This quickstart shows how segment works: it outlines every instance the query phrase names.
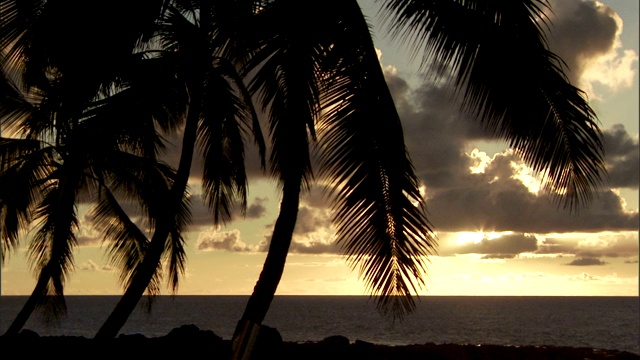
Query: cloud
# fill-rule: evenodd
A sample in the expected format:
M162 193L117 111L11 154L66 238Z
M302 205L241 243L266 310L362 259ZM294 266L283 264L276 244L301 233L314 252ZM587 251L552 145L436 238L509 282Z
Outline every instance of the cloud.
M459 105L449 90L426 82L416 89L406 88L396 72L386 71L385 76L391 87L394 100L398 107L404 130L405 142L420 181L426 185L426 192L428 215L437 231L467 231L481 229L489 231L511 231L517 233L549 233L554 232L636 230L639 222L638 211L627 211L625 199L607 186L615 188L625 187L638 189L638 141L629 135L621 125L604 132L610 182L596 192L592 203L576 212L557 207L549 196L537 191L540 186L540 180L515 152L507 149L507 144L495 141L480 125L459 111ZM494 156L478 150L478 146L493 150Z
M625 188L638 189L640 181L640 152L638 137L632 137L620 123L603 132L604 134L605 156L607 165L608 175L608 185L614 188Z
M261 219L267 212L267 205L269 201L269 197L255 197L254 200L249 202L246 210L246 214L242 214L241 207L239 202L234 202L232 205L230 223L236 221ZM213 224L214 220L212 213L202 195L198 193L191 195L190 205L191 215L191 225L198 227L202 226L207 227L211 226Z
M470 243L464 244L457 249L457 254L468 254L472 253L481 254L486 254L485 258L513 258L518 254L525 252L533 252L537 250L537 240L533 235L525 234L510 234L491 239L485 236L482 240L476 243Z
M103 265L101 266L96 263L92 260L87 260L78 266L78 269L82 271L103 271L110 272L114 270L111 266L107 265Z
M331 214L327 208L311 207L303 204L299 208L297 221L295 227L294 234L303 236L332 227L331 226Z
M255 197L253 203L249 204L246 211L246 217L249 219L256 219L260 218L266 214L266 208L265 204L270 200L266 197L261 198L259 197Z
M622 44L620 39L623 29L623 22L619 15L611 8L597 1L569 0L553 0L549 2L554 13L550 15L552 25L549 38L549 45L551 50L561 56L569 68L568 75L572 82L587 92L591 98L598 98L594 86L598 84L611 91L617 91L631 86L635 75L634 65L638 60L638 54L632 50L622 49Z
M585 266L604 265L608 263L596 258L577 258L566 265L577 266Z
M512 152L506 151L495 155L487 165L482 174L460 173L449 182L457 186L446 188L430 188L427 181L427 204L434 226L444 231L466 231L477 228L494 231L512 231L520 233L543 233L581 231L628 230L637 229L638 219L638 211L629 212L624 209L624 202L617 194L610 190L602 190L588 207L580 209L578 213L556 208L548 197L534 193L517 175L518 169L522 169L522 161Z
M255 246L248 245L241 240L240 231L236 229L225 231L213 231L206 233L201 233L197 241L197 249L200 251L204 251L223 250L235 252L250 252L258 250Z
M578 258L625 258L629 261L637 260L638 251L640 251L637 231L629 231L620 233L594 233L544 234L513 233L473 232L458 233L454 232L440 232L439 237L438 256L450 256L464 254L477 254L482 255L481 259L512 259L526 253L526 257L561 257L568 256Z
M89 260L83 263L78 266L79 270L90 271L97 271L101 268L94 262L95 261Z
M298 217L290 250L291 253L308 254L335 254L339 253L339 248L335 243L335 231L332 226L330 210L326 206L326 202L319 198L317 193L306 198L299 208Z
M331 211L327 208L326 199L320 197L316 189L302 199L299 207L297 220L289 250L289 253L308 254L339 254L339 249L335 244L335 232L331 220ZM269 247L273 229L276 223L272 222L264 226L265 231L263 240L253 246L239 242L240 234L238 230L231 232L215 232L202 236L197 246L212 249L242 252L252 251L259 252L266 252Z
M638 233L632 231L619 234L584 234L570 235L559 237L549 236L540 241L536 254L545 254L574 255L578 257L590 258L609 257L632 257L637 256L639 250Z
M339 249L334 242L328 242L322 239L315 239L317 240L296 241L292 241L290 248L290 253L319 255L324 254L339 254Z

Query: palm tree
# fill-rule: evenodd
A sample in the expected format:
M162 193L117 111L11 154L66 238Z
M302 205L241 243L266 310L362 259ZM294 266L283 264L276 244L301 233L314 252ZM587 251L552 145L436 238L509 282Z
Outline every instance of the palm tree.
M98 92L101 86L112 81L122 60L127 60L139 37L145 35L160 11L163 0L140 0L133 5L122 1L76 1L54 2L43 0L0 0L0 63L2 70L0 81L2 100L0 115L5 122L10 117L19 117L31 111L32 105L25 101L23 90L28 92L37 84L43 85L44 77L65 74L66 96L77 96L77 106L85 106ZM86 33L92 34L92 41L87 41ZM126 3L127 11L119 11Z
M272 172L280 181L283 193L279 216L276 222L265 264L234 335L234 359L249 356L247 346L252 340L250 335L264 319L281 277L296 221L299 193L310 185L311 167L308 138L315 138L316 123L326 138L320 140L323 180L333 185L335 222L338 226L338 241L342 243L354 266L361 262L361 273L369 283L372 292L381 296L380 309L402 316L403 310L414 306L412 298L406 295L423 281L420 275L425 269L425 258L435 250L435 242L430 225L425 217L417 180L405 149L399 119L388 90L367 27L356 3L346 4L342 2L300 4L293 1L275 1L256 15L257 28L272 30L261 51L247 66L251 69L258 68L252 84L269 116L273 151L271 157ZM291 13L299 14L299 18L284 20Z
M123 139L127 140L126 147L135 144L145 151L148 136L133 141L135 134L121 130L132 128L113 123L108 124L91 109L76 117L65 112L65 106L74 101L64 101L56 90L62 86L58 83L42 93L47 95L35 104L26 103L21 107L26 109L33 104L33 109L29 112L4 119L10 129L25 129L25 133L15 138L3 138L0 143L3 160L0 175L0 182L2 186L3 234L7 234L6 243L16 246L18 231L35 222L37 231L30 243L29 256L38 275L38 281L30 297L7 331L7 335L17 334L37 307L47 305L49 311L45 314L57 316L65 312L63 293L64 283L73 267L73 249L76 245L75 232L78 227L77 205L85 194L105 203L111 212L122 213L119 203L115 201L104 202L114 198L109 186L116 185L125 186L132 197L131 183L137 184L137 174L145 170L140 177L144 179L159 175L164 181L153 181L144 188L138 184L138 189L145 189L147 194L137 194L150 208L154 208L152 201L161 189L157 185L165 183L173 176L171 170L165 166L153 162L149 156L141 156L123 151ZM129 218L123 215L116 222L128 222ZM138 236L138 242L146 240L145 236Z
M185 121L182 157L165 212L160 213L152 239L139 266L133 267L128 289L116 309L97 337L115 336L156 272L168 236L180 237L164 224L180 223L177 213L186 190L186 179L197 138L205 118L218 112L215 124L236 128L235 116L245 119L244 111L221 111L205 100L213 98L200 80L214 77L222 98L234 98L226 85L242 90L241 82L225 60L242 60L244 75L251 80L250 89L268 114L272 148L271 173L281 182L282 202L265 265L234 336L235 355L241 358L247 331L261 325L280 281L297 216L299 196L313 181L308 140L315 139L317 125L321 165L319 173L333 188L332 195L339 242L378 300L379 309L400 318L414 308L413 296L422 285L428 255L435 252L435 237L426 216L424 200L403 142L401 125L376 57L368 26L355 0L308 1L274 0L268 1L202 2L174 1L167 14L173 30L162 34L170 63L172 55L197 60L191 69L176 66L176 74L189 92L189 108ZM498 137L507 140L533 168L549 176L546 188L558 204L574 209L589 201L604 172L601 137L595 115L586 102L581 91L567 82L561 60L548 50L544 39L546 0L497 0L439 1L391 0L379 1L392 35L406 39L416 51L424 50L424 65L451 70L465 108ZM221 197L211 196L209 204L225 211L231 189L242 192L243 174L223 184L233 170L209 183L210 194L221 191ZM527 72L508 72L518 64ZM221 21L221 15L228 15L232 21ZM167 35L191 34L179 39ZM196 28L193 32L176 32Z
M120 63L130 57L131 48L123 37L144 32L146 22L113 38L103 39L108 53L95 57L106 60L101 64L107 70L97 77L90 73L75 48L64 42L59 47L49 46L48 33L38 31L72 9L105 10L107 19L124 4L94 3L95 7L82 3L53 3L35 0L30 2L7 1L0 5L10 14L0 26L3 44L12 45L16 52L37 50L44 54L46 59L54 59L53 63L72 86L68 86L79 99L90 99L98 88L106 89L108 95L95 104L88 105L97 116L108 122L108 117L127 118L123 115L138 110L131 124L109 123L124 133L156 135L156 127L140 119L161 118L156 126L170 135L186 116L182 155L177 175L169 179L158 176L148 167L156 164L154 154L159 142L157 138L142 146L131 138L128 145L148 151L142 160L120 155L124 165L137 159L139 172L127 172L110 163L109 174L101 174L101 181L110 181L115 188L143 191L137 195L144 198L149 211L149 220L155 228L152 240L148 241L119 205L114 195L103 189L94 215L100 222L106 238L111 239L110 260L121 268L121 279L127 289L123 297L98 333L97 338L115 336L145 291L155 295L159 290L159 274L161 258L168 257L169 285L175 290L184 265L181 230L188 223L187 182L196 141L205 158L204 188L216 223L229 217L237 196L244 209L246 178L243 166L243 126L253 119L255 130L259 129L245 89L234 68L222 58L214 55L213 49L222 45L213 43L208 30L199 28L199 21L209 25L209 10L197 15L198 4L177 2L167 9L165 23L157 37L143 45L153 50L159 37L164 52L145 51L133 55L143 59L143 67ZM159 1L148 1L135 8L145 10L150 19L156 19ZM189 112L185 117L163 112L164 108L172 109L176 106L188 106ZM151 102L157 98L164 102L159 112ZM162 191L166 194L146 194L144 189ZM257 130L255 141L263 148L262 140ZM46 69L50 60L35 64ZM172 88L162 94L156 89L166 89L167 84ZM193 58L198 59L199 66L191 67ZM157 83L158 77L169 82ZM169 190L157 189L164 184ZM150 182L152 186L141 186Z
M281 207L263 269L234 335L233 358L247 358L250 354L250 345L269 307L281 276L296 219L298 195L311 176L306 139L314 136L314 122L322 131L323 139L319 139L323 180L334 186L332 191L338 240L353 266L358 268L372 294L378 296L378 309L400 319L414 308L413 296L423 283L426 256L435 252L435 236L426 218L424 201L418 191L418 182L403 144L401 125L377 59L367 24L356 1L297 2L292 0L268 1L253 18L260 35L260 50L247 67L257 72L252 84L269 116L273 151L271 158L272 171L281 181L283 192ZM585 100L582 92L567 81L561 60L548 50L544 37L547 5L545 0L509 0L435 1L390 0L379 2L391 33L424 53L423 66L431 65L434 72L441 68L454 72L454 84L466 110L486 126L497 138L506 139L535 170L547 175L546 189L556 203L574 210L589 201L605 174L601 136L596 116Z
M155 131L150 131L141 120L131 124L125 121L127 112L114 113L111 105L94 100L106 96L97 94L104 79L112 76L104 65L116 61L120 53L97 60L92 64L106 72L92 71L79 65L77 49L71 50L68 43L59 40L48 28L52 21L59 21L56 15L65 14L65 4L52 4L40 1L26 2L5 1L1 4L3 16L0 26L1 41L4 51L2 61L3 87L9 91L1 93L0 115L3 125L13 128L16 138L2 138L2 160L0 178L3 188L1 199L3 262L6 252L17 247L19 230L28 228L31 222L39 222L38 230L30 244L29 255L38 276L37 284L23 308L7 331L7 336L18 333L38 306L46 306L51 310L45 313L57 317L66 311L63 294L64 283L73 267L73 249L76 245L75 230L78 226L76 207L83 192L90 192L101 204L102 213L119 214L117 220L102 218L113 223L105 232L113 231L115 224L130 228L130 221L109 189L109 185L127 189L130 196L136 196L151 209L156 206L150 202L171 178L172 170L154 160L159 141ZM143 247L146 239L141 233L129 231L129 242ZM137 185L138 195L132 194L132 184L151 177L161 178L144 187ZM127 47L137 29L119 36L120 46ZM17 78L25 90L13 84ZM132 124L140 125L145 131L132 128ZM115 246L113 256L117 257L120 250ZM100 52L95 48L90 51L95 55ZM152 106L144 111L154 111Z
M252 132L262 154L264 145L250 97L232 62L226 58L228 49L227 39L216 35L212 26L218 20L215 16L221 16L225 3L177 1L168 5L161 21L156 40L161 49L159 57L169 63L188 94L188 104L182 136L182 150L176 177L164 202L164 211L159 214L153 235L139 264L132 269L125 292L112 312L96 334L95 339L115 337L135 308L143 294L153 288L153 281L168 239L174 240L180 237L180 233L172 231L172 224L183 221L179 217L182 208L181 199L185 196L194 152L198 148L204 160L203 190L215 223L224 222L230 218L235 199L239 199L242 211L246 206L246 176L244 168L244 133Z

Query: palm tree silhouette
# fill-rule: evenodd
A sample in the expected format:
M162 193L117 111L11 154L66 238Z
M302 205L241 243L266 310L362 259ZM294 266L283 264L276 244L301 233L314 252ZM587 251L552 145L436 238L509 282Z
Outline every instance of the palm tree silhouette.
M56 60L53 64L64 77L76 80L69 87L79 99L89 100L99 88L106 93L97 104L85 105L98 113L105 125L109 124L129 135L127 145L148 151L138 165L137 172L129 173L111 167L111 179L116 187L137 190L144 199L154 231L150 242L118 205L117 198L106 191L99 200L94 215L110 244L110 260L122 270L120 278L126 287L125 293L112 313L95 336L99 338L115 336L133 310L145 291L151 295L159 292L159 272L164 256L167 260L169 286L175 291L185 260L182 233L189 220L187 180L190 172L194 149L199 149L204 159L203 189L215 223L227 221L237 202L244 211L246 204L246 175L244 169L244 136L247 131L254 132L256 142L262 154L264 146L250 96L232 64L222 58L225 42L214 43L222 37L208 38L212 15L219 15L219 10L213 11L213 3L200 8L193 4L177 2L165 8L158 25L148 29L146 22L120 31L123 35L138 37L142 34L153 36L137 48L109 39L107 59L95 67L103 70L96 76L89 70L97 70L80 63L78 51L69 43L41 30L76 6L83 10L119 11L116 4L98 2L93 4L12 1L2 5L8 16L1 25L2 43L18 55L7 56L17 64L27 57L30 74L41 75L41 68L34 69L32 58L39 58L20 54L36 51L45 55L42 68L50 65L49 56ZM146 144L137 143L135 136L145 134L156 137L158 129L170 135L183 126L182 151L178 170L168 178L148 170L156 163L155 153L163 143L158 137ZM158 1L149 1L139 5L138 9L145 9L144 19L156 20ZM3 237L3 249L16 246L16 237ZM130 123L116 123L108 118L128 119ZM9 98L2 98L6 104L10 104ZM126 184L122 180L138 182ZM15 215L3 210L3 214Z
M129 98L127 105L133 104L127 90L111 97L108 93L114 91L112 73L118 65L122 52L110 47L116 54L106 54L98 48L69 51L68 39L59 39L59 34L49 28L70 4L34 2L6 2L2 4L3 18L0 27L1 43L6 51L2 60L3 87L9 91L2 93L0 108L3 126L7 126L17 138L2 138L2 170L0 177L2 184L2 233L3 255L18 245L18 233L34 222L38 223L37 232L30 244L29 255L38 276L37 284L23 308L7 331L8 335L17 334L37 307L46 305L52 311L46 312L57 317L66 311L63 294L64 283L73 267L73 249L77 244L75 233L79 225L76 208L82 196L98 204L96 210L97 226L103 226L106 238L129 239L127 243L115 241L110 247L113 262L121 264L124 279L134 262L129 255L126 261L120 261L123 250L136 254L145 251L146 237L133 224L116 199L119 193L126 198L137 198L148 210L148 217L152 220L164 188L173 178L173 170L157 161L155 155L160 140L152 125L151 129L141 120L152 116L141 111L136 122L128 122L133 107L121 105ZM115 41L121 48L130 49L140 29L125 31ZM95 60L82 62L78 55L86 50ZM148 90L134 97L137 103L154 93ZM148 105L143 111L153 112L157 107ZM99 12L103 10L95 4L90 9ZM13 79L19 79L21 86L15 85Z
M164 211L159 215L153 235L141 261L133 271L124 294L112 312L96 334L95 339L115 337L133 311L155 275L166 246L167 239L181 238L179 233L172 232L172 226L182 215L182 200L186 193L194 152L198 148L204 160L203 187L205 198L213 214L213 220L215 224L229 220L237 199L243 212L246 207L246 189L247 181L244 165L244 143L245 133L253 133L262 154L264 146L256 114L253 108L249 94L233 64L224 56L228 46L226 38L209 36L213 31L212 25L223 15L213 3L203 2L196 4L178 2L166 8L156 35L161 49L160 57L175 71L175 76L182 81L188 95L188 105L182 138L182 151L176 177L164 202ZM173 279L175 285L178 279Z
M426 217L417 179L405 148L400 121L383 76L367 26L356 2L307 3L301 4L294 1L275 1L256 16L257 28L271 29L266 45L249 66L257 69L251 84L260 97L264 108L268 108L273 151L271 157L272 173L278 177L282 187L282 202L263 269L239 323L234 341L234 357L242 358L247 338L264 319L281 277L296 221L300 191L308 188L311 177L311 165L308 138L315 139L315 126L320 130L318 145L321 163L319 175L322 182L331 185L339 243L350 257L352 266L358 266L372 293L380 296L379 308L400 318L414 306L410 292L421 284L427 256L435 251L435 239ZM298 18L286 20L290 13L299 14Z
M33 103L24 99L21 105L14 108L13 115L5 118L9 130L26 129L15 138L2 138L0 143L3 159L1 172L3 221L3 249L17 246L18 232L35 222L36 233L29 245L29 256L38 276L37 284L25 305L7 331L7 335L17 334L37 307L45 305L51 307L50 315L62 315L65 310L63 293L64 283L73 268L73 250L77 244L76 234L79 224L77 206L83 197L97 204L97 227L104 226L106 238L113 236L116 228L132 229L131 222L116 197L136 198L149 209L150 218L159 204L156 199L163 194L163 188L157 186L168 183L173 175L173 170L154 160L153 146L158 140L155 132L144 132L136 139L132 126L111 117L112 111L99 102L93 102L79 113L73 114L67 111L65 106L74 107L74 98L65 98L58 89L64 89L64 80L61 76L51 83L32 88L31 94L40 93L42 97ZM144 247L146 240L144 233L120 231L120 236L126 236L134 246ZM116 246L112 255L116 256L120 251ZM151 155L144 153L151 148Z
M165 210L157 212L155 233L136 266L129 267L128 286L123 298L96 337L114 337L146 289L152 284L168 239L179 242L185 219L180 219L193 152L198 144L211 161L205 165L205 184L216 222L227 219L234 196L244 204L245 175L242 169L241 136L237 124L256 121L248 96L252 95L267 116L271 151L269 160L271 175L279 181L283 197L263 269L234 334L234 358L245 358L251 354L247 345L264 319L281 278L296 222L300 195L314 182L310 144L318 146L320 164L316 177L329 185L338 240L352 267L357 268L382 311L400 319L414 309L414 297L424 284L423 276L430 255L436 252L436 238L426 215L426 206L403 139L402 127L376 54L367 22L356 0L298 1L294 0L246 1L165 2L157 43L167 65L188 94L188 110L184 116L182 158L165 203ZM453 87L462 98L463 108L498 138L507 140L529 165L546 176L545 189L555 203L573 210L589 202L605 171L601 136L596 116L580 91L566 80L562 60L548 50L545 40L548 6L545 0L492 0L448 1L380 0L380 10L391 34L422 55L422 67L434 74L444 70L453 73ZM235 151L225 154L219 146L223 139L233 142ZM146 13L148 19L157 16L157 7ZM247 91L243 88L242 79L249 83Z
M404 146L400 122L376 55L366 21L356 1L299 2L280 0L265 2L255 20L264 44L257 53L256 75L253 84L270 116L274 152L271 157L272 172L279 176L283 190L282 203L262 272L234 335L233 358L247 358L281 277L296 219L298 193L311 177L306 138L315 136L313 124L317 123L326 138L320 140L323 180L332 185L337 241L348 256L352 267L358 268L371 293L378 296L378 309L399 319L414 308L413 296L421 285L427 256L435 252L436 240L425 214L424 201L419 193L417 180ZM454 74L454 87L463 100L463 109L476 118L498 138L507 140L535 170L547 175L546 190L557 205L575 209L589 201L605 173L600 132L595 114L584 99L582 92L567 81L561 60L548 50L544 38L547 4L542 0L501 1L483 0L463 2L438 1L380 0L382 14L392 34L424 54L422 66L431 70L446 69Z

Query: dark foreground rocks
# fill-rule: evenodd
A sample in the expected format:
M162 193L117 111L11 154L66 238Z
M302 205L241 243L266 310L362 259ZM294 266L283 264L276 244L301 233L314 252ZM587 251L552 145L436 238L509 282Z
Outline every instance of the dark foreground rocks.
M321 341L297 343L283 341L276 329L266 328L265 335L257 341L254 359L294 359L311 360L316 359L343 360L365 359L369 360L422 359L455 360L482 360L486 359L541 360L547 359L562 360L628 360L640 360L640 355L614 350L549 346L501 346L495 345L423 344L396 346L379 345L357 340L351 341L343 336L331 336ZM40 336L33 332L25 330L15 337L0 336L0 348L3 354L16 358L30 359L43 358L85 359L89 358L122 360L127 359L228 359L230 355L231 342L218 336L211 331L201 330L193 325L186 325L175 329L165 336L149 338L139 334L129 335L122 335L117 338L108 340L99 340L69 336Z

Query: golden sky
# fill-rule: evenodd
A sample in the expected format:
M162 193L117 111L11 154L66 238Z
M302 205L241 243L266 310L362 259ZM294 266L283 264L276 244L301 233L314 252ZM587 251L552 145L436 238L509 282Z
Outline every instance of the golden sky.
M586 91L604 132L609 181L592 205L576 214L556 208L537 192L540 181L504 144L491 142L474 123L454 111L455 105L446 93L420 76L399 45L395 45L379 30L375 39L388 80L402 119L409 153L424 187L428 211L439 240L438 255L431 258L422 295L638 295L638 97L638 2L625 0L596 2L576 0L554 0L554 28L549 40L552 48L568 63L572 82ZM276 217L279 199L275 183L256 172L250 185L249 204L246 219L238 218L223 228L213 228L205 207L198 202L198 169L193 172L194 220L187 238L187 270L178 294L250 294L261 269L265 254L264 250ZM329 210L317 186L302 201L295 236L278 294L367 295L364 284L358 280L358 270L350 268L333 241ZM74 271L65 288L65 294L120 294L122 290L117 281L118 273L109 268L104 248L88 220L81 224ZM1 295L29 295L36 283L27 263L24 250L11 254L2 267ZM369 1L360 1L376 29L376 17Z

